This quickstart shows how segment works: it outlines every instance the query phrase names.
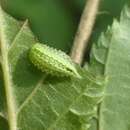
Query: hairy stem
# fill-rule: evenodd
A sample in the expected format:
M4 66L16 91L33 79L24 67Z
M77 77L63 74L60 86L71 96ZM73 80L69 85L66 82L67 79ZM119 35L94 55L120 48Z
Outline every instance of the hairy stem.
M81 19L78 29L77 33L74 40L74 44L71 51L71 57L73 61L79 64L82 64L83 59L84 55L89 39L91 35L92 30L95 22L96 16L98 9L100 1L101 0L88 0L86 3L83 13L81 17Z

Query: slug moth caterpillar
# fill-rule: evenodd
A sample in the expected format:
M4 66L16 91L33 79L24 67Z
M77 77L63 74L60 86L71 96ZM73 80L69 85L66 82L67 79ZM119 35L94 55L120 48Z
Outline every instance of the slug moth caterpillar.
M33 45L29 52L29 58L32 63L39 69L43 72L47 72L45 73L57 76L67 76L71 77L70 76L74 77L81 78L81 77L78 73L76 69L75 64L74 64L69 56L63 52L59 50L57 50L44 44L37 43Z

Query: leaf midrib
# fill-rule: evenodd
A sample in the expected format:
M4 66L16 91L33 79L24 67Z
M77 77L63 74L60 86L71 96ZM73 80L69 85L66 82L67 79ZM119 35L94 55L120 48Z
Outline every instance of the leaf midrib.
M0 6L0 18L2 19L1 24L0 38L1 52L0 62L2 66L3 75L5 90L6 99L7 109L8 121L10 130L17 130L17 123L16 110L15 101L13 95L12 84L13 84L11 80L12 76L11 78L10 71L8 57L8 53L10 49L7 45L8 45L7 38L5 34L5 31L2 25L6 23L6 20L4 18L3 12ZM15 39L16 39L26 23L27 22L25 22L19 31L14 38L13 42L12 43L14 43ZM11 45L12 48L12 44Z
M3 30L2 28L0 33L1 39L1 48L2 62L2 66L4 81L5 88L5 92L7 104L7 108L8 118L9 122L10 130L16 130L16 120L15 109L13 95L12 90L13 92L12 87L12 85L11 78L9 74L9 69L8 56L6 43L2 35Z

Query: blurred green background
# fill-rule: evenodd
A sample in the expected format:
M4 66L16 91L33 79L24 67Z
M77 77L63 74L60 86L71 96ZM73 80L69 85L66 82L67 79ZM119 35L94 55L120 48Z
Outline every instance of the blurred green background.
M86 1L87 0L0 0L2 1L2 5L7 12L16 18L20 20L30 19L29 20L29 22L32 30L37 37L38 37L39 41L62 50L68 53L70 51L77 28L83 8ZM92 35L90 42L91 43L96 41L101 31L105 31L106 27L112 23L113 19L113 18L117 17L117 19L120 15L120 12L127 0L101 0L100 10L98 14L97 20Z

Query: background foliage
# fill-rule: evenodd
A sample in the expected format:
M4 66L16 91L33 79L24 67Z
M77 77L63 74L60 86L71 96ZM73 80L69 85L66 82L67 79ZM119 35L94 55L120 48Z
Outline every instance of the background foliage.
M20 19L24 19L28 18L31 25L31 27L34 33L38 36L39 40L49 45L63 50L69 53L77 27L79 22L82 11L86 0L1 0L3 1L3 5L8 13ZM121 10L126 2L127 0L101 0L100 10L96 23L95 27L93 31L92 38L93 40L90 41L90 43L97 40L97 38L100 34L100 32L105 30L108 24L110 25L112 22L114 17L115 18L119 18Z

